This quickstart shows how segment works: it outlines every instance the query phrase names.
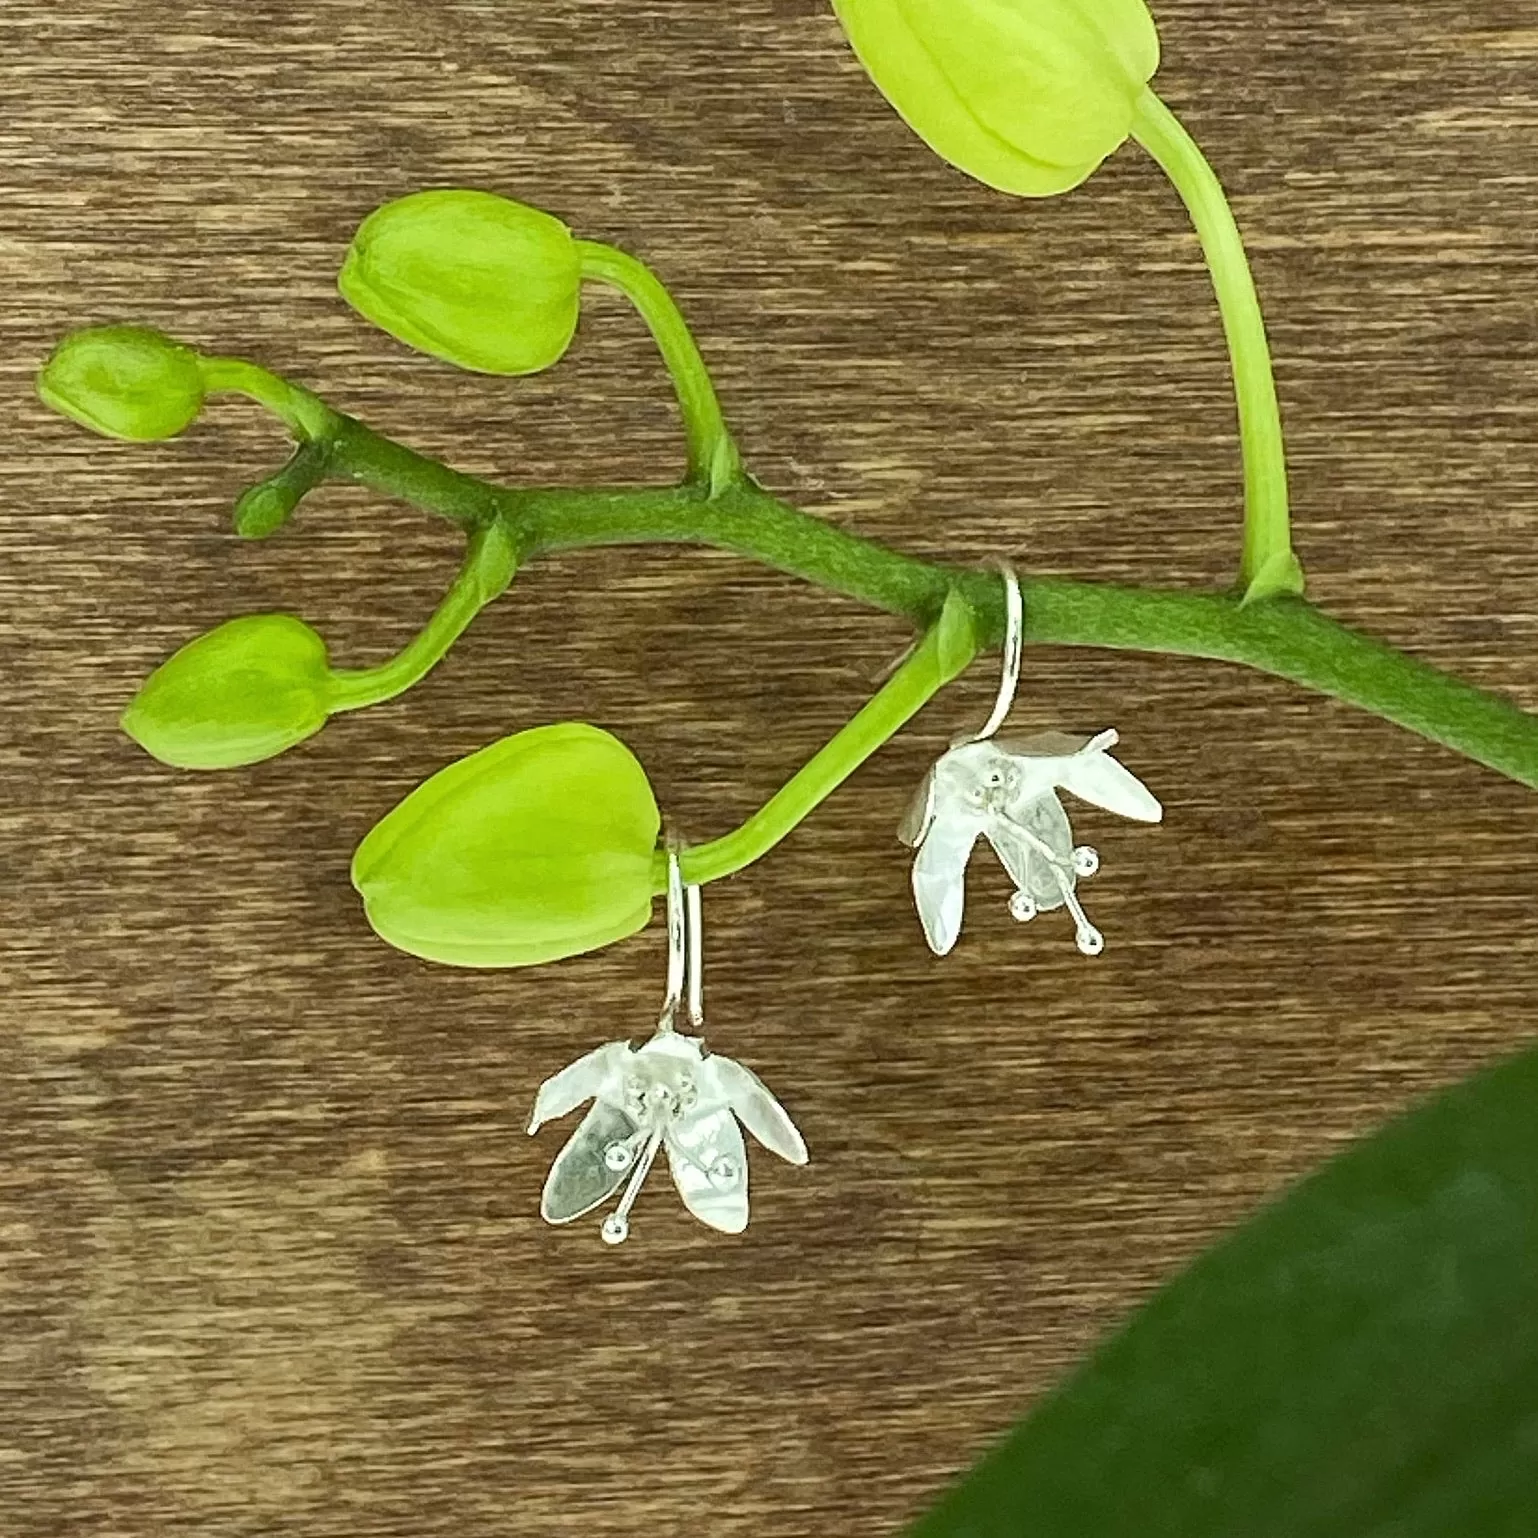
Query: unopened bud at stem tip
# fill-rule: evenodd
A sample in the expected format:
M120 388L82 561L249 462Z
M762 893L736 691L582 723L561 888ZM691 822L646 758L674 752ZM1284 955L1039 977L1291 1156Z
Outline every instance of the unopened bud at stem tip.
M204 398L204 386L197 353L156 331L140 327L114 326L81 330L63 338L38 375L37 392L47 406L101 434L131 441L159 441L179 434L199 416Z

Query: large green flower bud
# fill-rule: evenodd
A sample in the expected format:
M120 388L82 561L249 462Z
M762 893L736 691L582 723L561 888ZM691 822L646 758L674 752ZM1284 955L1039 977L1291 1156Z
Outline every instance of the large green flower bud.
M1144 0L832 0L859 59L897 111L936 152L973 177L1008 193L1046 197L1079 185L1129 136L1137 102L1160 62L1157 32Z
M37 390L43 401L53 409L106 436L139 441L162 440L181 432L197 418L204 400L204 382L197 354L158 332L137 327L103 327L78 331L63 339L38 375Z
M578 320L581 274L578 248L567 226L546 213L490 193L465 190L433 190L410 195L379 208L364 221L354 237L338 280L342 296L367 319L409 346L471 370L501 375L531 374L555 364L569 348Z
M243 766L275 756L317 732L328 718L329 673L325 643L312 628L292 616L273 614L234 619L186 645L154 672L121 718L124 730L154 757L178 768L214 770Z
M466 967L512 967L538 964L597 949L637 932L649 921L660 816L645 771L621 741L593 726L572 723L539 728L516 734L451 765L417 788L374 827L356 851L351 874L374 930L395 947L432 961Z

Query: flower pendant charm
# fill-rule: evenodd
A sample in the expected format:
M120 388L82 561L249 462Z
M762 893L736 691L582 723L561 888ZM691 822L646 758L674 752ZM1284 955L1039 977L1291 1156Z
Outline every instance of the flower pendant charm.
M538 1094L528 1130L533 1135L544 1122L564 1116L590 1098L595 1102L553 1164L543 1192L541 1213L551 1224L567 1224L600 1206L629 1178L617 1210L603 1222L602 1237L612 1245L627 1239L631 1208L659 1153L664 1152L676 1187L688 1211L709 1227L728 1234L742 1233L749 1220L747 1156L740 1121L760 1143L794 1165L807 1163L807 1147L779 1102L753 1073L728 1057L704 1053L701 1040L664 1028L636 1052L624 1041L601 1046L544 1083Z
M752 1072L728 1057L705 1053L701 1036L677 1033L674 1022L682 1011L697 1030L703 1026L703 929L700 887L683 885L678 851L668 850L668 913L669 959L666 996L655 1035L637 1051L623 1040L596 1048L545 1082L538 1092L528 1131L533 1136L546 1121L563 1117L591 1099L593 1105L554 1162L542 1193L541 1214L550 1224L568 1224L605 1203L624 1182L623 1196L600 1230L606 1243L621 1244L628 1236L630 1211L660 1152L665 1152L673 1181L687 1209L705 1225L723 1233L742 1233L749 1220L747 1153L742 1128L787 1162L804 1166L809 1154L798 1130L774 1096Z
M1057 792L1064 789L1081 800L1131 819L1153 823L1162 820L1162 806L1139 780L1109 755L1118 735L1110 730L1086 742L1053 732L1012 743L988 738L968 741L951 749L931 769L899 832L902 841L917 850L912 876L916 905L930 948L938 955L948 954L957 942L963 921L965 871L978 837L986 838L1016 886L1009 910L1022 923L1052 909L1067 908L1075 921L1077 945L1084 955L1100 955L1106 942L1087 917L1077 895L1078 884L1099 870L1099 857L1091 847L1074 847L1071 826Z

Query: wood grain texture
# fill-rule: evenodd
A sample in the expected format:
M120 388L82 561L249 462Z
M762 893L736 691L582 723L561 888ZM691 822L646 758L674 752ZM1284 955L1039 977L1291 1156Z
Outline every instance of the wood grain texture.
M515 481L666 479L680 462L666 387L635 317L600 298L567 365L518 384L457 375L367 329L335 297L332 277L355 222L384 199L430 184L487 185L537 203L655 263L693 319L756 474L822 515L925 553L1013 554L1030 570L1170 582L1226 581L1237 547L1237 449L1219 328L1196 247L1173 193L1133 147L1073 197L1036 205L998 198L928 157L857 72L821 0L370 0L7 0L0 18L0 642L0 998L0 1528L11 1538L452 1538L887 1535L1180 1264L1284 1185L1419 1095L1528 1040L1538 1003L1538 798L1444 752L1294 688L1212 665L1073 652L1030 655L1017 722L1124 733L1125 759L1167 802L1162 831L1082 816L1106 863L1092 896L1111 949L1086 963L1059 920L1012 927L999 874L979 878L965 943L942 965L920 943L894 827L931 754L987 708L990 670L981 666L768 861L709 895L712 1042L758 1067L799 1119L815 1155L806 1172L757 1159L754 1227L735 1243L696 1229L658 1184L624 1253L538 1222L537 1192L559 1137L522 1135L537 1081L596 1041L646 1031L661 996L660 933L534 974L461 974L407 961L370 936L345 874L357 839L412 783L512 728L579 716L623 734L686 829L708 838L746 815L847 717L904 638L892 623L728 558L679 550L574 554L529 570L423 687L251 772L191 778L149 763L114 728L122 702L171 648L229 615L277 607L306 614L354 666L402 644L455 569L454 535L412 510L328 489L283 538L252 548L228 532L232 498L283 452L270 424L232 404L169 446L106 445L51 418L31 396L31 371L64 329L131 318L279 367L416 446ZM1511 0L1167 0L1161 84L1230 185L1267 304L1293 458L1299 543L1318 599L1335 613L1538 709L1537 29Z

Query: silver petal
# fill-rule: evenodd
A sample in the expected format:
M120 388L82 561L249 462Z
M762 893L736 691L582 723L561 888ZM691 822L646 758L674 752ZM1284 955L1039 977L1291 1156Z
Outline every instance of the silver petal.
M794 1123L776 1098L753 1072L732 1059L717 1055L707 1059L703 1067L714 1082L715 1098L725 1102L751 1134L766 1148L791 1164L804 1165L809 1157L805 1143Z
M913 863L912 885L916 906L929 946L934 953L943 957L955 947L962 926L965 898L965 869L982 827L975 818L945 818L936 818Z
M922 844L932 825L936 814L936 775L933 766L927 774L909 806L898 831L898 839L910 848L917 848Z
M1064 904L1063 884L1046 857L1016 830L1023 829L1051 849L1062 863L1059 869L1070 890L1077 884L1072 861L1073 837L1068 817L1057 797L1051 792L1010 808L1010 818L992 818L984 832L1018 890L1027 894L1041 911L1050 911Z
M1105 751L1083 753L1064 761L1057 777L1057 783L1081 800L1127 818L1150 823L1162 821L1163 811L1160 803L1140 780Z
M563 1117L585 1101L599 1096L611 1082L616 1082L630 1051L628 1043L616 1042L596 1048L544 1082L537 1093L528 1130L532 1136L545 1122Z
M1015 758L1068 758L1082 752L1092 740L1054 730L1037 733L1024 738L1010 738L1002 737L995 739L998 747L1009 756Z
M742 1133L729 1109L722 1107L679 1118L671 1124L665 1139L673 1180L686 1207L699 1221L720 1232L735 1234L745 1230L749 1217L747 1153Z
M591 1108L555 1160L545 1184L541 1202L542 1217L552 1224L571 1223L605 1202L626 1178L626 1168L613 1169L606 1159L606 1151L612 1144L629 1142L638 1132L638 1124L620 1109L601 1100Z

